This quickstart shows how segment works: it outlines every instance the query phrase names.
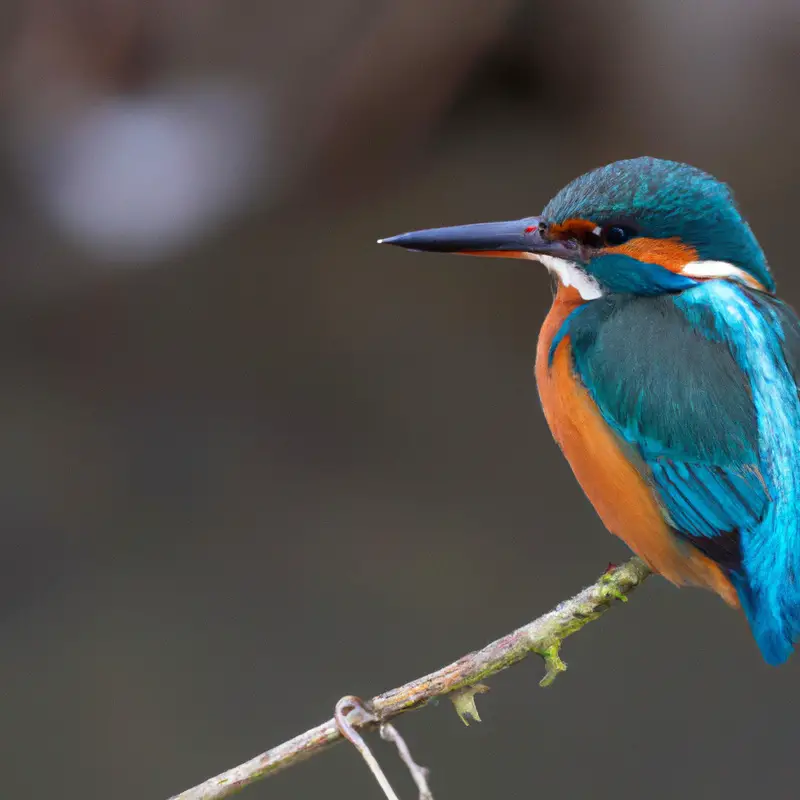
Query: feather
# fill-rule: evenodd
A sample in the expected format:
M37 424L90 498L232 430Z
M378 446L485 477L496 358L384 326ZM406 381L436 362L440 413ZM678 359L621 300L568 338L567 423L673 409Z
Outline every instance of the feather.
M800 325L790 308L772 297L729 282L710 281L678 294L653 297L609 295L567 318L561 340L569 336L574 369L608 425L633 451L663 510L664 517L678 536L721 566L735 587L759 646L768 662L779 663L788 658L800 629L800 525L797 511L800 497L800 415L796 378L800 364Z

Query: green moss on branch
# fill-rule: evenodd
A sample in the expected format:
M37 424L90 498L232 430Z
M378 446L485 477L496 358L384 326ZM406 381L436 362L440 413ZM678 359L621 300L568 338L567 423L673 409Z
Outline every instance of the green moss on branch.
M546 672L541 685L548 686L566 667L560 656L561 645L565 639L602 615L616 600L627 601L627 597L651 572L640 559L635 558L608 571L590 586L544 615L503 637L441 669L377 696L365 704L380 722L385 722L409 710L423 706L435 698L464 690L524 659L529 653L537 653L544 659ZM342 739L334 719L330 720L248 761L175 796L169 800L220 800L265 777L318 753ZM477 708L469 715L478 720Z

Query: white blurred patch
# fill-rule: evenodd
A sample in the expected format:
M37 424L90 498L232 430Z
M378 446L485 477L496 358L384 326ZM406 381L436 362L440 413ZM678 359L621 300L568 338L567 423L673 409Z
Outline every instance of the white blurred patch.
M695 261L687 263L681 271L684 275L701 279L734 279L754 287L763 289L762 285L752 276L744 270L727 262L707 260L705 261Z
M22 142L21 153L28 163L26 172L36 198L53 222L80 246L99 259L121 263L157 261L173 255L216 230L223 221L249 201L262 173L265 124L260 98L234 84L215 83L185 86L134 97L110 97L89 105L65 119L50 120L50 128L45 135Z
M597 280L568 260L541 254L532 254L532 257L539 261L552 273L556 275L561 283L566 287L573 286L584 300L596 299L602 296L603 292Z

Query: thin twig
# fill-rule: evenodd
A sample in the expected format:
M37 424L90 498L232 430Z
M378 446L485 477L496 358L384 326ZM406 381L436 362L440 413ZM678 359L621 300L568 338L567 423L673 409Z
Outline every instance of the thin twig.
M396 746L401 759L406 765L419 791L419 800L434 800L433 796L428 784L429 769L415 762L405 741L392 723L387 722L380 725L380 737L387 741L393 742Z
M408 710L421 707L433 699L474 684L518 662L534 651L544 657L550 680L566 668L558 656L559 646L563 640L600 616L616 598L623 599L649 575L650 571L640 559L634 558L624 564L608 571L594 583L569 600L563 602L550 612L507 635L437 671L373 698L367 705L381 724ZM248 761L175 796L170 800L221 800L252 783L320 752L341 739L342 735L333 718L259 755Z
M353 696L346 696L339 700L336 705L334 719L340 732L358 751L367 764L380 786L388 800L399 800L380 765L359 733L354 725L363 726L377 721L376 717L364 707L363 701Z

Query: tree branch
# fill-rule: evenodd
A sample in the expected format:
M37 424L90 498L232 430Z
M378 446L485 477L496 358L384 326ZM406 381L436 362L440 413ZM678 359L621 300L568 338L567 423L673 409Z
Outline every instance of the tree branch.
M364 704L378 722L364 722L365 726L383 723L409 710L421 707L436 697L451 695L459 715L466 722L468 716L477 719L472 688L480 681L522 660L530 653L537 653L544 659L546 674L539 684L545 686L567 668L558 655L563 640L603 614L615 598L627 602L627 595L649 576L650 570L640 559L634 558L620 566L611 568L594 583L570 599L559 604L555 609L509 634L435 672L379 695ZM254 782L318 753L343 738L335 719L330 720L178 795L169 800L222 800Z

